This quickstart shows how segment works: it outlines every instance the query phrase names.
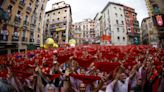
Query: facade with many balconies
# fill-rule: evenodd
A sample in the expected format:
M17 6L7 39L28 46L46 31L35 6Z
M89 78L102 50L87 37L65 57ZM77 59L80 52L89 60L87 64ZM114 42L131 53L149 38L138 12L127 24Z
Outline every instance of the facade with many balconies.
M43 24L44 12L45 7L48 0L1 0L0 3L0 52L1 52L0 54L4 54L11 53L19 51L25 51L27 50L29 45L35 45L40 46L41 41L43 32L42 31Z
M150 32L155 35L156 37L157 35L157 40L156 42L158 47L164 48L164 0L145 0L146 2L147 10L148 8L149 17L151 17L153 22L153 28L152 30L154 31Z
M126 27L128 38L128 44L139 44L140 42L140 33L139 22L136 17L137 16L137 12L136 14L135 9L132 8L127 6L124 6L124 11L126 23Z
M71 7L68 3L67 5L64 1L60 2L59 2L52 5L52 9L51 10L46 12L46 14L44 22L44 39L45 41L48 37L52 37L56 43L61 44L69 43L68 42L70 38L71 40L71 30L70 32L72 21L72 16Z

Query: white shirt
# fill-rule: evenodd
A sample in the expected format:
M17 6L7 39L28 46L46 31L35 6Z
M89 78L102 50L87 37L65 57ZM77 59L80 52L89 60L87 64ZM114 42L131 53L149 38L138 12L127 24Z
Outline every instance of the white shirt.
M128 88L129 78L126 78L125 82L123 84L119 79L118 82L116 84L115 88L115 92L128 92Z
M113 92L113 86L114 88L113 83L112 81L111 83L107 85L106 90L105 92Z

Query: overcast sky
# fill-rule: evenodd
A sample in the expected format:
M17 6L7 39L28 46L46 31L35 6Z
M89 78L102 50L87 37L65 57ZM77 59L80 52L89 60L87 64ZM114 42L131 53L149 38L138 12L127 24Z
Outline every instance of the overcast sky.
M109 2L107 1L118 2L120 3L131 7L135 9L138 15L137 16L137 17L141 24L142 19L148 16L147 9L145 4L145 0L49 0L46 7L46 11L50 10L52 8L52 4L59 1L65 1L66 3L71 5L72 11L73 22L79 22L87 18L89 18L93 19L97 13L98 12L102 11L102 10L106 5Z

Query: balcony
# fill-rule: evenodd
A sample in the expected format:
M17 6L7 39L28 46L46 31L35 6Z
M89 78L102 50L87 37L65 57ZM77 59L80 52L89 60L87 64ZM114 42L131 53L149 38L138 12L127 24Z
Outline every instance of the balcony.
M12 41L17 41L15 42L19 41L19 36L13 35L12 37Z
M40 44L40 39L37 39L37 44Z
M51 25L56 24L62 23L66 23L67 21L66 20L58 21L59 20L52 22Z
M155 4L156 2L156 0L149 0L150 2L150 4Z
M139 29L139 23L136 19L134 22L134 29Z
M25 1L21 0L20 2L19 0L19 7L23 9L25 6Z
M24 22L24 26L27 27L29 26L29 23L26 19Z
M32 9L29 5L26 9L26 12L29 13L33 10Z
M6 35L0 34L0 41L8 41L8 35Z
M37 8L39 5L39 0L36 0L35 4Z
M153 13L155 14L159 14L160 12L160 8L158 7L153 7Z
M127 32L127 35L131 37L135 36L134 35L134 33L132 32Z
M32 38L30 38L30 42L34 42L34 39Z
M44 10L44 6L42 4L41 10Z
M22 42L27 42L27 37L22 37Z
M31 24L30 27L31 30L33 31L36 27L36 25L35 24Z
M0 7L0 21L5 21L3 22L9 21L10 18L9 14Z
M20 15L16 15L15 17L14 24L15 26L20 27L21 22L21 18Z
M38 27L38 31L39 33L41 29Z
M10 0L11 3L15 4L17 0Z

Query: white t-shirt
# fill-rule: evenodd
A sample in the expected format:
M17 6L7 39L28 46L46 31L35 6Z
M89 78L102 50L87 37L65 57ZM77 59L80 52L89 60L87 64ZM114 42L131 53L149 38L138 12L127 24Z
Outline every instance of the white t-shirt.
M128 88L129 78L126 78L125 82L123 84L119 79L118 82L116 84L115 88L115 92L128 92Z
M112 81L111 83L107 85L106 90L105 92L113 92L113 88L114 86Z

